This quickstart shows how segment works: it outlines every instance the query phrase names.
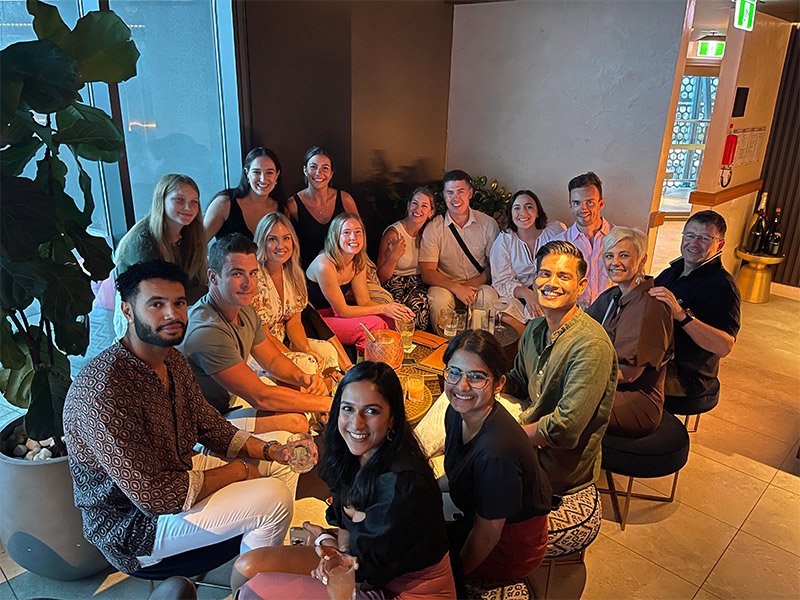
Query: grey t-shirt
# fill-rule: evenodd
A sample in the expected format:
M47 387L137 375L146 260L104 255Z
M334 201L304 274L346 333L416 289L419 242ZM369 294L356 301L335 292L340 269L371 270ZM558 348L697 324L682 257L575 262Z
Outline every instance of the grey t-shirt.
M186 336L179 349L186 357L207 401L223 414L230 408L231 394L214 380L212 375L246 361L253 346L263 343L267 338L256 311L250 305L240 309L236 322L230 322L217 310L209 295L204 295L190 310Z

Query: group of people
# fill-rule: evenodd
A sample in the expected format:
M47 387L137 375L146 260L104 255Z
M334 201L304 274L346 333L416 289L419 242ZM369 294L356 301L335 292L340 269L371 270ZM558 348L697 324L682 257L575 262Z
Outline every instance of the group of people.
M600 215L605 203L600 179L590 171L567 184L574 224L549 223L538 196L526 189L513 195L501 220L502 233L493 219L469 207L473 192L468 174L452 170L443 177L447 213L437 216L431 190L418 187L408 200L406 216L385 230L374 265L365 254L364 227L351 195L330 187L334 164L326 150L314 146L303 161L307 187L283 202L278 156L260 147L247 154L241 185L216 195L202 220L197 186L187 176L167 175L157 184L151 212L124 237L117 251L116 286L126 327L124 337L91 361L76 378L65 401L64 421L77 507L83 512L85 536L119 569L128 573L149 572L167 557L179 561L189 551L242 535L232 581L242 598L326 598L324 563L339 552L357 557L357 598L462 598L466 581L507 582L527 575L543 560L548 541L548 516L579 494L596 503L601 441L606 431L635 438L658 428L665 395L690 398L718 392L718 360L731 350L739 327L739 290L719 260L726 230L724 218L710 210L693 214L684 227L680 257L655 279L644 274L648 241L640 230L613 226ZM451 340L444 355L444 397L448 405L438 424L444 437L444 475L437 482L422 446L406 421L402 388L396 373L383 363L353 361L347 347L364 344L363 324L374 331L405 319L438 332L443 310L499 298L507 300L502 319L521 332L517 357L509 371L499 342L485 330L468 330ZM333 530L306 522L311 545L282 547L291 519L297 476L289 467L288 434L307 431L313 413L328 414L319 472L333 495L326 517ZM456 518L445 523L443 502L454 505ZM515 405L511 411L497 397L501 393Z

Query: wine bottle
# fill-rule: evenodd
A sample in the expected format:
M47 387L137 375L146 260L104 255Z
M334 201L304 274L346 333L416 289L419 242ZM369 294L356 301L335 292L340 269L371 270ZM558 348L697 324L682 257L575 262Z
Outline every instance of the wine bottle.
M766 237L765 237L762 249L762 253L773 256L779 256L782 242L782 237L779 229L781 217L781 208L776 208L773 222Z
M761 251L766 227L766 212L767 194L766 192L761 195L761 201L755 218L748 230L745 246L745 251L749 253L756 254Z

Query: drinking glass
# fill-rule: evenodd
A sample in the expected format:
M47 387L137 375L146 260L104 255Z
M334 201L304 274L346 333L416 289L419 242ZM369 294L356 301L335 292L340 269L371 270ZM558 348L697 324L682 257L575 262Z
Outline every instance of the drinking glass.
M329 600L355 600L355 560L352 556L345 554L338 553L331 556L323 561L323 572L327 580L326 588Z
M498 326L502 323L502 313L507 310L509 305L508 301L504 300L497 300L492 303L492 307L494 312L494 325L496 330Z
M287 441L287 447L289 451L289 466L292 471L300 474L309 472L313 469L314 463L313 438L310 433L299 433L290 436Z
M415 329L414 321L396 321L395 323L397 330L400 334L404 352L407 353L411 352L413 345L413 337Z
M456 316L454 311L449 309L441 310L440 317L440 327L442 328L444 337L451 338L456 335Z
M409 400L417 402L421 402L424 397L424 381L422 377L412 375L407 378L406 384Z
M467 311L464 309L456 309L455 313L457 321L456 326L456 333L459 334L465 331L467 322Z

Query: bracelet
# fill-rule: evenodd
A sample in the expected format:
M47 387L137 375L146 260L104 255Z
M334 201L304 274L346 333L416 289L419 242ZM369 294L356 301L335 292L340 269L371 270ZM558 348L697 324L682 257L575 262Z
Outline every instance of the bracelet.
M318 547L318 546L322 545L322 542L329 539L336 541L337 538L331 534L326 532L324 532L315 539L314 546Z
M241 459L238 460L245 466L246 472L245 477L243 481L249 479L249 464L243 460Z
M274 460L269 456L269 448L273 445L281 443L276 440L271 440L264 443L263 449L263 459L266 461L270 461Z

